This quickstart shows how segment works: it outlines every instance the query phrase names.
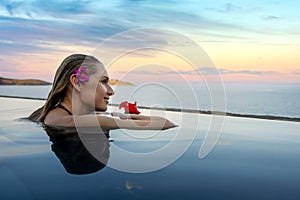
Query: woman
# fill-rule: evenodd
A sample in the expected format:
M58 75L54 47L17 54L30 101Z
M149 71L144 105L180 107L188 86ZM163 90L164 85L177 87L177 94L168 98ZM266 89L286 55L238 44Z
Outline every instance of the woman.
M137 129L162 130L175 127L173 123L166 119L161 117L153 116L127 115L119 113L112 113L111 116L97 115L90 114L96 111L106 111L110 97L115 93L109 84L109 77L102 63L94 57L80 54L75 54L67 57L63 61L56 72L52 88L46 101L45 105L34 112L29 116L29 120L41 122L49 126L78 127L90 127L99 126L103 129L107 130L120 128L129 129Z

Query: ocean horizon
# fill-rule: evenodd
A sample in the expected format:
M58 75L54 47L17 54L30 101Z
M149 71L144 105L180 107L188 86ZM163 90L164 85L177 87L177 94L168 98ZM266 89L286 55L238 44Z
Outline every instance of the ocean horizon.
M220 111L248 115L267 115L285 117L296 118L300 118L300 88L299 84L249 84L225 83L224 90L225 98L220 100L225 103L223 110L215 110L212 104L212 93L214 92L214 88L209 88L205 85L200 83L193 83L189 86L183 86L179 83L177 84L171 83L166 85L157 84L153 84L129 86L113 86L115 91L115 95L111 97L110 104L117 105L124 101L137 102L137 105L143 107L150 107L174 109L184 109L210 111ZM52 85L39 86L0 85L0 95L5 96L46 99Z

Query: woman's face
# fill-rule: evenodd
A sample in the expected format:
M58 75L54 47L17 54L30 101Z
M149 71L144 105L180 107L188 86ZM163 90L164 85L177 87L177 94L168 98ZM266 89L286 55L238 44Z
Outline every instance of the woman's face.
M109 84L109 78L108 74L105 69L101 68L98 72L89 76L89 81L85 84L82 86L80 94L81 99L83 103L91 109L95 109L95 111L106 111L109 101L110 97L115 93Z

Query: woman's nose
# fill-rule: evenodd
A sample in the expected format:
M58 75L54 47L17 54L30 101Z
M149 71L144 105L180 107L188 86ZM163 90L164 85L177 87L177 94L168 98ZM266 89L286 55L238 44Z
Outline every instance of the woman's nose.
M107 88L107 93L109 96L114 95L114 91L110 85L108 85Z

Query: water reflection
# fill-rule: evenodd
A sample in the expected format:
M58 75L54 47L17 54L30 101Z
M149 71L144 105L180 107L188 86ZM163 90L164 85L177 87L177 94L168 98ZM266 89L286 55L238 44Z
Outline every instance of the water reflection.
M51 149L59 159L62 164L67 172L71 174L87 174L94 173L104 168L108 161L110 153L109 150L109 137L108 133L91 133L90 130L85 133L80 130L80 135L75 128L61 128L46 126L44 128L49 137L50 141L52 142ZM93 144L92 154L83 144L82 139L86 143Z

